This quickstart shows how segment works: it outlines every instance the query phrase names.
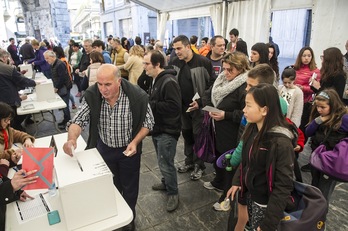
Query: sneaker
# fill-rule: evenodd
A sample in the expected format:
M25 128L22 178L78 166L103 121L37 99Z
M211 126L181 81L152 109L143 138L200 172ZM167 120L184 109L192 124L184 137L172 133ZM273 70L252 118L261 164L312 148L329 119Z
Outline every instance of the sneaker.
M76 109L77 108L75 104L73 104L72 107L72 109Z
M191 180L197 180L201 178L204 172L205 171L201 169L199 165L195 165L194 170L191 174Z
M167 211L170 212L175 211L178 206L179 202L179 198L177 193L176 195L169 195L168 201L167 204Z
M166 191L166 186L162 183L156 183L158 184L154 184L152 187L153 190L158 191L163 190L161 191Z
M178 168L178 172L180 173L184 173L190 170L193 170L194 169L194 165L192 164L187 164L183 165L179 167Z
M225 200L220 203L216 202L213 206L214 210L219 211L229 211L231 207L230 206L230 202L228 198L227 200Z
M224 190L215 187L210 183L212 182L204 182L203 186L207 189L212 190L214 189L215 190L219 192L222 192Z
M306 172L311 172L311 165L309 164L307 164L301 167L301 171Z

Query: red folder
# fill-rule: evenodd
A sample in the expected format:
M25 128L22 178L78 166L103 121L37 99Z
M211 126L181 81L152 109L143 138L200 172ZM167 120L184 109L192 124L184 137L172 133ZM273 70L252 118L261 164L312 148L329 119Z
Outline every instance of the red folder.
M49 188L53 183L53 166L54 148L24 148L22 158L22 168L27 172L33 170L37 170L36 176L39 176L36 183L30 184L24 187L25 190L34 189L45 189Z

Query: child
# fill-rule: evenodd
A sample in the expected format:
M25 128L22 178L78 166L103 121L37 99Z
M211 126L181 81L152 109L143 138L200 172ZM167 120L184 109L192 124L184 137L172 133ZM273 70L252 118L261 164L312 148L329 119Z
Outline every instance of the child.
M294 153L292 140L295 136L290 124L285 120L281 113L279 99L277 91L273 85L265 84L260 84L249 90L246 96L246 106L243 111L248 124L242 137L243 144L242 157L242 162L240 168L241 178L236 174L233 180L233 185L226 196L232 195L232 200L237 189L241 186L242 195L246 192L250 193L251 205L247 205L251 208L251 223L253 230L276 230L281 219L282 213L285 209L293 187L293 169Z
M16 165L19 160L21 156L21 152L20 148L15 151L12 147L13 143L17 143L18 142L22 143L24 147L33 147L33 143L35 140L35 138L24 132L13 129L10 125L11 118L14 116L14 111L13 113L12 107L5 103L0 102L0 124L1 122L0 129L0 159L5 159L9 161L11 166Z
M294 84L296 77L296 72L293 68L292 66L287 66L284 70L281 76L282 81L283 85L279 86L279 92L281 97L286 101L288 105L288 109L286 117L290 119L298 128L301 124L301 118L303 110L303 93L301 89L297 86Z
M333 89L327 89L322 91L316 96L310 118L311 121L306 129L306 136L311 137L311 149L314 150L324 141L327 150L332 150L337 143L343 138L347 137L348 133L348 112L336 91ZM318 170L311 168L312 178L312 185L319 188L329 203L330 198L337 182Z

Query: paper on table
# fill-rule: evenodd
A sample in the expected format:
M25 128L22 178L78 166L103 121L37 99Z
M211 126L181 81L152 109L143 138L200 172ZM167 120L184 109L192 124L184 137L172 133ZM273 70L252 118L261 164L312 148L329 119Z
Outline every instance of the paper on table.
M49 203L45 199L44 194L46 193L42 194L40 192L40 194L35 195L33 200L28 200L24 202L20 201L16 201L12 203L15 208L14 210L16 214L19 224L21 224L47 214L47 213L51 211L51 207Z
M206 107L202 108L202 110L210 112L220 112L222 111L218 109L210 106L204 106Z
M26 186L25 187L26 190L33 189L45 189L49 188L53 183L52 179L53 177L53 166L54 148L24 148L22 158L23 159L22 168L26 171L36 170L39 171L35 174L40 177L37 178L37 182Z

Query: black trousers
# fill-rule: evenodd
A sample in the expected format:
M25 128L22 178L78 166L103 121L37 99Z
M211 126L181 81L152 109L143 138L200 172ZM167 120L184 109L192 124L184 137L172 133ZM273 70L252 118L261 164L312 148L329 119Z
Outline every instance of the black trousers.
M133 221L135 218L135 208L137 201L139 190L139 178L140 170L141 150L137 150L136 154L130 157L124 156L123 152L127 147L118 148L114 148L110 147L105 144L99 139L96 147L111 171L113 175L114 184L129 206L133 212Z

